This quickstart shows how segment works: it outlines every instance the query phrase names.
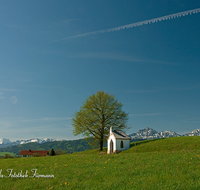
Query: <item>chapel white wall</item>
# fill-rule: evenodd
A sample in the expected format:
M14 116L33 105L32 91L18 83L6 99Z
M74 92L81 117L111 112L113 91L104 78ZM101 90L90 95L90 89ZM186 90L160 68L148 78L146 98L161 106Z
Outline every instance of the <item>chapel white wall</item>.
M130 140L127 140L115 139L113 135L110 135L108 140L107 141L107 149L108 147L107 151L110 151L110 143L112 138L113 144L113 152L116 150L121 151L126 150L130 148ZM121 141L123 141L124 146L122 149L121 146Z
M109 140L108 138L107 143L108 151L110 151L110 144L112 138L113 144L113 151L116 150L116 142L114 136L112 134L109 136Z
M126 150L130 148L130 140L125 140L117 139L116 142L116 150L117 150L121 151ZM123 141L124 147L125 148L121 148L121 141Z

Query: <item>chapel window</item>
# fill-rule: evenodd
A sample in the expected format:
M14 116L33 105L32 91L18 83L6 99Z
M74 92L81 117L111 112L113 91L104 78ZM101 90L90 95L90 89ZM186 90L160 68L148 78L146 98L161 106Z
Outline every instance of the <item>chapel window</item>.
M122 148L124 148L124 144L122 140L120 146Z

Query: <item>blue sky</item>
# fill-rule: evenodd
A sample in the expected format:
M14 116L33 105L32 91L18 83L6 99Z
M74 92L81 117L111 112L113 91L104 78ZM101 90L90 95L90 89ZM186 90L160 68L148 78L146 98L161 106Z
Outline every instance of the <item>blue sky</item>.
M132 127L127 133L132 133L144 128L150 127L158 131L169 130L182 134L200 128L200 78L199 74L200 68L200 34L200 13L190 14L176 18L141 25L123 29L121 26L200 8L200 2L195 0L170 0L158 1L154 0L126 1L117 0L113 1L98 0L40 1L0 1L0 111L0 138L8 138L12 141L19 139L39 138L74 139L81 138L81 136L74 136L72 131L71 118L74 112L78 110L87 97L101 90L114 95L124 105L122 109L130 114L128 124ZM119 26L119 30L108 30Z

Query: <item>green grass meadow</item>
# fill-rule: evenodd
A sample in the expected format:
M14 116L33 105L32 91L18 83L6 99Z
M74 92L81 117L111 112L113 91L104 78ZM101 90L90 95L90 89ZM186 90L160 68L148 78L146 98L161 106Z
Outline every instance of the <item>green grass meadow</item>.
M0 152L0 156L5 156L3 155L8 154L12 156L15 156L16 154L9 152Z
M26 190L37 189L86 189L90 190L95 189L105 189L109 190L116 189L140 189L150 189L154 190L159 189L184 189L196 190L200 189L200 137L173 137L171 138L151 140L137 142L137 146L133 146L136 144L131 142L131 148L118 154L106 155L106 148L103 152L99 153L98 150L92 150L70 154L56 156L20 158L0 159L0 169L2 169L1 175L9 176L5 169L13 169L13 173L23 171L23 175L28 170L29 177L25 178L8 178L4 177L0 178L0 189L9 190L28 189ZM45 175L54 175L54 178L28 178L34 174L31 173L31 169L37 169L37 173Z

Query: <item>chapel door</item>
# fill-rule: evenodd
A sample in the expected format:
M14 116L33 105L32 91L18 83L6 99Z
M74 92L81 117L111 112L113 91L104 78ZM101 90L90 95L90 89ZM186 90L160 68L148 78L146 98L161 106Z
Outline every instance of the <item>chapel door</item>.
M113 152L113 142L111 138L110 145L110 154L114 153Z

